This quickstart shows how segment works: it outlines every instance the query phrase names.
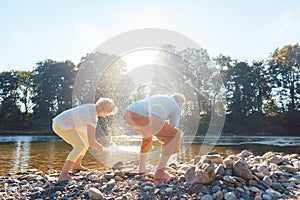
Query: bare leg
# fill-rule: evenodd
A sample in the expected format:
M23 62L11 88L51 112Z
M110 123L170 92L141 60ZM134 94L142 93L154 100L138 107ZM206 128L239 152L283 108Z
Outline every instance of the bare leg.
M165 172L165 166L166 166L168 161L170 157L170 155L166 155L168 156L161 156L161 158L156 170L154 177L157 182L163 182L168 180L169 178L169 174Z
M145 173L146 171L146 165L147 153L140 153L140 157L139 168L139 172L141 173Z
M178 134L176 134L170 143L162 148L162 153L159 164L158 165L155 174L154 178L159 182L163 182L168 180L169 178L168 172L167 174L165 171L165 166L167 166L167 163L170 158L171 155L176 152L176 150L178 147L180 140L180 135Z
M86 171L89 169L87 168L82 166L81 162L84 156L85 155L80 155L76 161L73 167L73 170L79 170Z
M74 162L67 160L66 161L59 176L58 181L68 181L73 180L73 178L69 176L69 170L73 167L74 163Z

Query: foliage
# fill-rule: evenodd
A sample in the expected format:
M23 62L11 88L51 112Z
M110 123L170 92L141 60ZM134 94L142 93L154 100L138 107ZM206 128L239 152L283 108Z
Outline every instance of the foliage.
M153 80L150 84L137 85L128 74L126 70L126 63L119 57L98 52L86 55L77 66L70 61L60 61L46 60L38 63L34 71L5 71L0 73L0 131L19 130L26 130L50 132L51 119L56 115L69 108L85 103L93 103L100 97L108 97L114 99L119 108L117 118L100 119L100 125L105 131L117 128L122 119L123 110L133 101L157 93L171 94L175 92L183 93L188 98L183 110L183 116L181 120L182 128L186 134L196 129L198 134L205 134L210 126L211 117L215 114L219 116L226 115L226 119L223 132L227 134L247 134L251 133L281 135L298 135L300 114L299 110L300 100L300 45L295 44L276 49L268 59L250 62L240 61L229 56L220 55L211 59L205 49L196 49L190 48L178 50L172 45L163 46L155 65L151 66L153 74Z

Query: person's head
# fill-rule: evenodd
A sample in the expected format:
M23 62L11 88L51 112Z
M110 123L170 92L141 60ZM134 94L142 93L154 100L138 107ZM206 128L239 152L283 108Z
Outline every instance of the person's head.
M96 103L96 108L98 115L98 116L105 117L109 115L114 115L118 110L113 100L109 98L99 98L97 102Z
M174 93L176 94L172 94L171 97L171 99L172 97L179 106L181 109L183 107L186 101L186 99L184 95L179 93Z

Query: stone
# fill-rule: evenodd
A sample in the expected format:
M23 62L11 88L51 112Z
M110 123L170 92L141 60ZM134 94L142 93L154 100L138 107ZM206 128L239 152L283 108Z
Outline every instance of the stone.
M108 173L104 174L104 177L109 180L113 178L115 175L115 173L111 172L112 173Z
M122 161L118 161L118 162L114 164L111 168L114 170L119 169L121 169L124 165Z
M231 176L225 175L223 178L223 180L229 183L234 183L232 184L236 183L236 182L235 178Z
M262 156L264 160L265 159L267 162L268 163L273 163L277 164L277 165L282 163L282 160L280 156L276 155L272 152L268 152L266 153Z
M279 166L279 168L283 171L285 171L289 173L294 173L298 170L294 167L289 165L285 165L283 166Z
M204 195L202 198L201 196L201 200L214 200L213 196L209 195L211 194L208 194Z
M215 193L213 195L214 200L222 200L224 195L223 194L221 190L220 190Z
M212 192L214 192L214 193L222 189L221 188L220 186L213 186L212 188Z
M190 184L209 184L213 182L215 178L215 174L213 162L212 164L211 161L208 161L204 158L197 163L197 165L188 169L185 174L186 181Z
M173 192L173 188L171 187L166 188L164 191L166 192L164 193L171 194Z
M266 176L270 176L270 172L269 171L265 166L261 165L257 167L257 171L260 173L264 174Z
M261 195L256 195L254 198L254 200L262 200L262 199Z
M147 165L148 173L144 174L138 173L134 175L130 176L132 170L137 170L138 166L130 162L125 163L121 169L110 170L101 172L97 170L79 171L71 171L70 175L77 178L76 181L64 182L57 182L60 171L55 170L44 173L40 172L32 172L32 174L27 171L10 174L0 175L0 199L64 199L68 200L75 199L99 199L112 200L116 199L120 200L143 199L169 199L176 200L195 199L221 200L225 199L252 200L298 199L300 199L300 172L294 170L295 166L292 164L299 161L299 155L283 155L282 153L276 154L271 152L265 155L265 159L260 156L239 157L232 155L227 157L235 162L231 169L224 168L223 164L214 164L207 156L202 156L196 165L185 163L173 164L165 170L173 176L169 180L159 184L155 184L153 177L155 170L155 166ZM193 174L189 177L198 177L197 182L204 173L205 169L208 171L208 166L212 167L211 173L215 172L215 176L211 183L205 184L192 184L187 181L186 172L194 167ZM252 179L246 179L234 174L236 165L241 161L248 165L248 169L252 172ZM266 162L267 158L270 158L275 155L282 160L281 164ZM220 173L216 174L222 167L225 171L224 175ZM55 181L49 181L47 177L51 177ZM128 173L122 170L128 168ZM270 172L270 176L264 175ZM100 195L98 197L92 194Z
M101 200L105 197L104 196L97 188L90 188L88 191L88 196L93 200Z
M116 181L123 181L123 178L120 176L115 176L114 179Z
M300 184L300 176L298 175L299 176L294 176L288 180L296 184Z
M278 192L272 189L267 189L265 192L271 196L273 197L274 196L276 198L281 198L281 193Z
M99 177L96 175L94 174L88 177L86 178L89 180L97 180Z
M225 158L223 161L223 166L226 168L231 169L233 166L234 162L235 161L229 158Z
M272 180L269 176L265 176L263 179L263 182L267 184L268 186L272 186Z
M223 165L218 165L215 169L215 174L218 175L218 174L224 176L225 174L225 170Z
M300 171L300 161L299 160L294 162L293 163L294 168L298 171Z
M249 190L252 192L257 193L261 191L256 187L252 186L248 188L250 189Z
M238 157L242 157L245 158L253 155L253 153L247 150L244 150L242 151L238 154L237 155Z
M154 189L154 187L147 185L143 188L145 191L153 191Z
M253 177L251 170L250 171L249 166L247 162L242 160L240 160L236 162L233 166L233 174L247 180L252 179Z
M272 196L271 196L268 194L263 194L262 196L263 200L272 200Z
M224 199L227 200L236 200L237 199L236 195L232 192L228 192L224 194Z
M214 163L217 164L221 164L223 162L223 158L218 154L214 154L212 155L205 155L204 157L208 158L210 160Z
M272 188L277 191L283 191L281 192L285 191L285 188L279 183L276 182L272 184Z

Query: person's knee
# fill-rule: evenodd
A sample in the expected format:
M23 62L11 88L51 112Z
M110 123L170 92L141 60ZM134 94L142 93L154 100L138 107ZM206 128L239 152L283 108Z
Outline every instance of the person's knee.
M83 143L77 144L78 145L74 146L74 150L80 155L83 153L81 152L86 152L88 149L88 145L82 142Z
M143 138L141 145L141 153L145 153L149 152L152 148L152 137L147 137L149 138Z

